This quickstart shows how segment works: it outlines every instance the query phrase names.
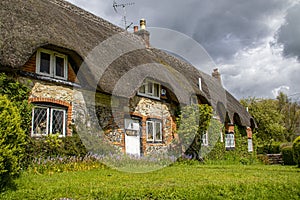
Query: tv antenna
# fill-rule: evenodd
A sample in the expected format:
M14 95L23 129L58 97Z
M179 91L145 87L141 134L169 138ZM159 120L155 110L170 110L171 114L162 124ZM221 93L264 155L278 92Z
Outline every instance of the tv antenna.
M128 26L127 23L126 11L125 7L128 6L130 6L135 4L134 2L124 3L119 4L114 0L113 3L113 7L116 13L118 13L118 12L117 8L120 7L124 8L123 9L123 18L122 16L123 20L125 29L126 31L133 23L132 21Z

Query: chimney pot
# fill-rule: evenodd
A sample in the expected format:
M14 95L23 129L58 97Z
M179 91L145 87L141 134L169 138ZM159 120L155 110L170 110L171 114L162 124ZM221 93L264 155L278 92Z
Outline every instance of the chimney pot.
M134 32L138 32L138 26L134 26Z
M141 30L145 30L146 28L146 20L145 19L141 19L140 22L140 28Z

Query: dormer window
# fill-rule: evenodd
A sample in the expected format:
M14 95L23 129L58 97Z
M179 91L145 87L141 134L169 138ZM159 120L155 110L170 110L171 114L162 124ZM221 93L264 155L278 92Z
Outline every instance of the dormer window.
M156 99L160 99L160 89L161 87L159 83L149 80L145 80L143 84L140 88L138 92L138 95L143 96L150 97Z
M37 51L36 66L36 73L43 75L48 76L55 78L67 80L67 56L63 54L53 51L44 49L40 49Z

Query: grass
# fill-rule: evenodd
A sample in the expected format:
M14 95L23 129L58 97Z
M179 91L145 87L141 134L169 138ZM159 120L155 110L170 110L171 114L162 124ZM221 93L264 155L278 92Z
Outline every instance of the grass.
M196 164L192 165L175 165L156 171L148 173L127 173L105 168L85 171L39 174L24 172L16 182L17 190L8 190L0 195L0 199L96 199L300 199L300 169L293 166L280 166L250 165L246 166L240 165L219 165L215 164L205 165Z

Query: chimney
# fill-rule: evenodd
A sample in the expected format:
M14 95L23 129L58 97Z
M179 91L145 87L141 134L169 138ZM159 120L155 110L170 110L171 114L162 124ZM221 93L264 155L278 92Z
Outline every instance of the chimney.
M218 70L218 68L214 68L216 69L213 69L212 76L213 77L221 84L222 84L221 81L221 75Z
M134 26L134 33L138 32L138 26Z
M137 26L134 26L134 33L142 38L145 42L147 49L150 45L149 38L150 34L146 29L146 21L145 19L141 19L140 22L140 29L139 31Z

